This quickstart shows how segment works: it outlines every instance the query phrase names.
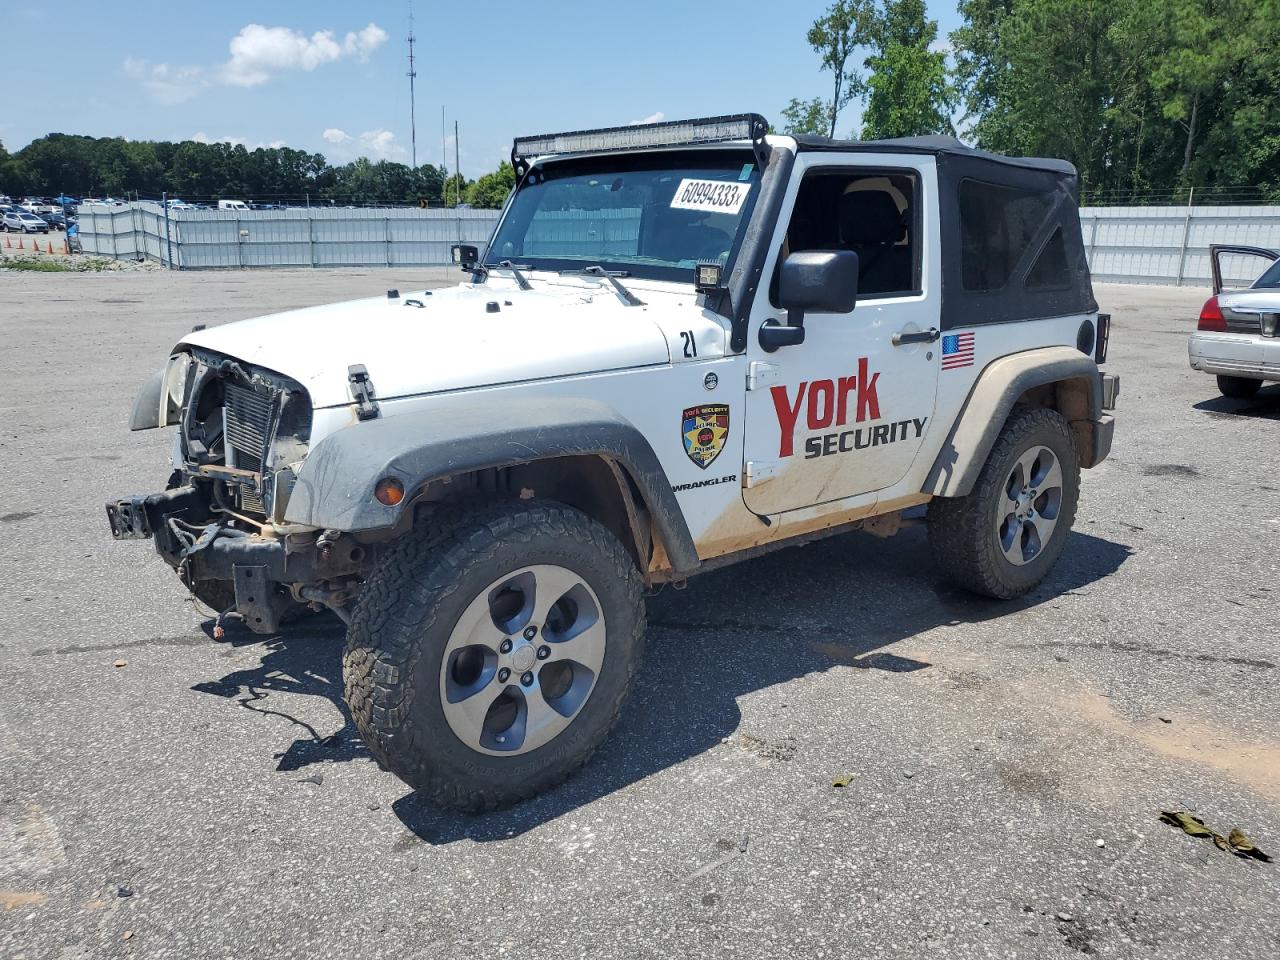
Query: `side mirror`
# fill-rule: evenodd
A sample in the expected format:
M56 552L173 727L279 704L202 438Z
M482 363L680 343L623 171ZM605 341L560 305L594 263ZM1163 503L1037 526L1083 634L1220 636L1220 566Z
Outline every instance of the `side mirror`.
M851 251L832 251L804 251L791 254L782 265L779 281L779 303L787 312L787 326L765 324L760 328L759 341L764 350L771 353L779 347L803 342L804 315L806 311L850 313L856 305L859 270L859 256Z
M479 260L479 251L475 245L465 244L454 244L451 248L451 258L454 264L459 265L463 270L470 271Z

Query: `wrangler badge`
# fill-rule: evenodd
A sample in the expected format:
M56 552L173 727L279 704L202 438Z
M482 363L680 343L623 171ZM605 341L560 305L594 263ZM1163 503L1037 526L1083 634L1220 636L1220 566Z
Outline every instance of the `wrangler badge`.
M729 406L725 404L704 404L683 410L682 433L685 450L690 459L702 469L707 468L718 456L722 450L729 431Z

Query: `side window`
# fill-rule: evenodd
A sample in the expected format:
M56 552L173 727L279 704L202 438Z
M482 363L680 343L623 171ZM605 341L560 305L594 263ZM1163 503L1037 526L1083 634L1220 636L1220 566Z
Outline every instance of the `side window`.
M1042 249L1027 276L1026 288L1030 290L1048 290L1064 288L1070 286L1071 274L1068 264L1062 228L1058 226Z
M808 250L851 250L859 254L859 299L906 294L920 290L920 243L918 223L918 181L914 174L895 171L810 171L801 183L778 261L779 267L788 254ZM777 269L770 290L770 302L777 306Z
M1000 290L1007 286L1014 270L1052 211L1053 201L1050 195L967 179L959 185L962 287L967 291L980 292ZM1026 287L1043 289L1069 285L1070 277L1062 231L1060 226L1049 239L1027 276Z

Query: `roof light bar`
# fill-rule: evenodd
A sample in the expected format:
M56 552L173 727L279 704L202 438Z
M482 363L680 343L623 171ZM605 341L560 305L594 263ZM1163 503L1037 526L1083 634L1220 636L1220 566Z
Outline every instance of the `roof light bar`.
M620 151L675 146L687 146L736 140L749 140L762 167L769 152L764 139L768 132L768 123L759 114L741 114L709 118L586 130L518 138L513 143L512 162L521 178L527 170L529 160L540 156Z

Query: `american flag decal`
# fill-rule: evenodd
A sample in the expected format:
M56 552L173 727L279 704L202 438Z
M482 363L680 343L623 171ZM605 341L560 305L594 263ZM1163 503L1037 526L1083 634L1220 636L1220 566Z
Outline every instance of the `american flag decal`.
M946 334L942 340L942 369L947 370L974 365L974 349L975 335L972 331L955 334Z

